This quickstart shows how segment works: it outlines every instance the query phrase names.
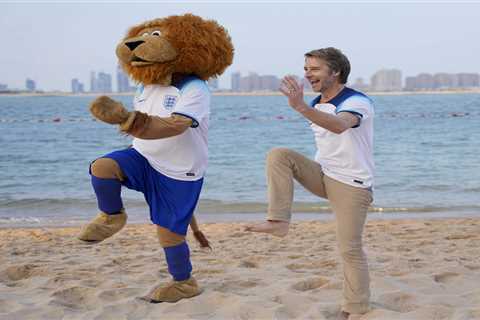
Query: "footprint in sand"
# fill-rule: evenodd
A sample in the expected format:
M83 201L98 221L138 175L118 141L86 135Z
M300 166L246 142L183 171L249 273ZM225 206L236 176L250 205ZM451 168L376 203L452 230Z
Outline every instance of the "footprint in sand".
M0 301L0 313L10 313L15 311L21 308L22 306L21 304L15 301L1 300Z
M231 238L239 238L249 236L249 234L244 232L235 232L231 234L228 236Z
M256 286L261 285L261 282L257 280L232 280L230 281L226 281L222 283L219 287L215 289L215 291L224 292L237 292L256 287Z
M200 270L196 270L195 273L197 275L214 275L221 274L225 273L225 270L219 269L198 269Z
M449 283L453 280L459 276L459 274L458 273L450 272L442 272L444 273L437 274L433 276L435 282L440 283Z
M75 286L77 287L73 287L61 290L56 291L51 295L55 298L48 304L54 305L58 305L75 309L92 309L96 306L97 302L97 298L95 296L96 289L92 288L81 287Z
M304 257L304 255L290 255L286 257L289 259L294 260L299 259Z
M466 268L473 271L478 270L480 269L480 265L465 265Z
M83 280L80 281L80 285L87 287L89 287L98 288L105 280L98 279L94 278L91 278Z
M474 238L476 237L476 234L451 234L453 235L446 236L445 239L448 240L462 240Z
M396 292L390 292L380 295L377 301L380 305L387 309L398 312L402 313L406 313L414 310L418 308L418 307L414 302L419 300L415 296L402 292L398 291Z
M32 264L24 264L26 265L13 266L9 267L2 272L2 278L6 278L5 277L9 280L16 281L26 279L39 274L41 273L41 271L38 265Z
M242 268L257 268L259 267L258 263L257 263L253 261L243 260L245 261L241 261L238 266Z
M319 288L324 286L328 284L329 280L325 278L317 277L319 278L312 278L298 282L292 285L292 289L303 292Z
M466 311L467 315L468 318L465 319L480 319L480 308L477 309L471 309Z
M290 271L302 273L306 270L318 269L318 270L335 268L338 264L335 260L323 260L325 261L320 261L308 263L293 263L286 265L286 268L290 270Z
M146 291L142 288L121 288L117 289L105 290L99 294L99 298L108 302L112 302L126 298L130 297L134 298L134 297L139 295L144 291Z
M305 272L305 269L311 269L313 268L311 264L293 263L291 264L286 265L286 268L290 270L291 271L301 273Z

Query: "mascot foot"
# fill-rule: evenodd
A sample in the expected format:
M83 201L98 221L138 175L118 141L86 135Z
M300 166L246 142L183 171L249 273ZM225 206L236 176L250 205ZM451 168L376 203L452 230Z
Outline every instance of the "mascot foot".
M112 236L119 231L125 226L127 219L127 215L123 210L121 214L109 215L102 212L97 215L94 220L82 228L80 235L79 234L78 239L86 242L95 243L102 241Z
M146 296L140 299L153 303L168 302L176 302L182 299L187 298L193 297L200 294L202 292L194 278L190 277L189 279L182 281L173 281L165 285L161 285L155 288Z

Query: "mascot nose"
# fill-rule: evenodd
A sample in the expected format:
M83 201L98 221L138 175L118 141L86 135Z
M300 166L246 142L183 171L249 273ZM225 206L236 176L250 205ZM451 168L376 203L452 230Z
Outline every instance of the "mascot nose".
M145 42L146 41L140 40L138 41L125 42L125 45L132 51L141 44Z

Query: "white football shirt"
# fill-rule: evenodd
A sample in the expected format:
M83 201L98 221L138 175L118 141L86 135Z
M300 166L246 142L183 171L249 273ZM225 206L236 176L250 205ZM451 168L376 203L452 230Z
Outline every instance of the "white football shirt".
M189 76L181 81L181 83L170 86L152 85L140 87L134 99L135 110L155 116L168 117L172 114L180 114L193 119L193 125L180 135L167 138L155 139L144 139L134 138L133 147L146 158L154 169L167 176L174 179L188 181L194 181L202 178L205 173L208 161L208 131L210 107L210 98L211 94L205 81Z
M332 114L337 114L341 112L349 112L359 117L360 121L358 125L339 134L334 133L315 124L311 123L311 127L314 133L317 149L315 157L315 161L321 165L325 174L331 178L336 180L356 187L369 188L373 186L374 167L373 152L373 126L374 110L372 102L366 95L352 89L345 87L338 95L326 103L319 103L320 96L312 101L311 106L320 111Z

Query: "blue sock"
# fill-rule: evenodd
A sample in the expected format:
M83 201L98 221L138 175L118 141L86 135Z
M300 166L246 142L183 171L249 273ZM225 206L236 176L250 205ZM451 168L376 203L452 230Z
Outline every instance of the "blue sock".
M164 248L166 258L169 272L173 277L175 281L181 281L186 280L190 278L190 274L192 270L192 266L190 260L190 254L188 246L186 242L184 242L179 245L171 247Z
M97 199L99 209L103 212L107 214L116 214L121 212L123 205L121 198L121 184L119 180L115 179L107 179L95 177L94 175L91 175L92 186L93 186Z

